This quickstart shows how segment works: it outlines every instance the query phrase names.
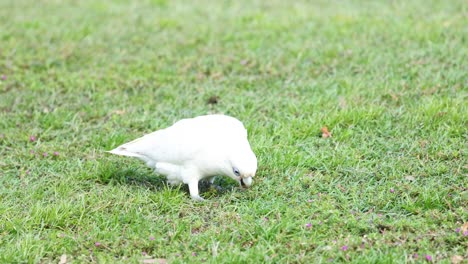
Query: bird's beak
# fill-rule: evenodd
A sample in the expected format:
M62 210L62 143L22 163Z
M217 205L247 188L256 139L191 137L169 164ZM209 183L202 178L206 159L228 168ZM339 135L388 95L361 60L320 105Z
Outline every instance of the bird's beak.
M240 179L240 183L242 187L247 188L251 186L253 181L252 182L252 177L248 177L246 178L242 178Z

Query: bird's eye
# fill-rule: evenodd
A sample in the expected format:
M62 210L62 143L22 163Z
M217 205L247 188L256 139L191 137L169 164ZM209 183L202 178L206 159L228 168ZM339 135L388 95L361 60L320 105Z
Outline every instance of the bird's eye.
M239 171L237 168L233 168L233 171L236 176L240 176L240 172Z

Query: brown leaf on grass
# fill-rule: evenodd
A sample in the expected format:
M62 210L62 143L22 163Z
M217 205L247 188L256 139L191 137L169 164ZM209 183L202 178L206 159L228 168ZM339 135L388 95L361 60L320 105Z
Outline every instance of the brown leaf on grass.
M468 229L468 222L464 223L461 227L461 232L462 234L466 232Z
M423 140L422 140L418 143L420 143L420 147L423 148L425 148L428 142L429 141Z
M457 264L462 262L464 259L463 257L458 255L454 255L451 259L451 263L453 264Z
M399 100L399 96L397 94L393 93L389 93L390 96L394 101L398 101Z
M219 79L224 76L223 75L221 72L216 72L210 75L212 76L209 76L213 79Z
M67 262L67 255L65 254L63 254L60 258L59 264L66 264Z
M331 133L326 126L325 126L321 128L322 136L322 138L327 138L332 137Z
M143 262L145 264L166 264L167 262L167 260L162 258L157 258L159 259L144 259Z
M432 95L438 91L440 87L437 86L437 87L428 88L422 91L422 94L425 95Z
M126 113L126 111L124 110L115 110L112 112L113 114L122 115Z
M201 72L199 72L198 74L197 72L196 79L199 80L203 80L205 78L205 74Z
M338 187L341 191L346 192L346 188L344 188L341 184L337 184L337 189Z
M409 181L414 181L415 179L416 178L410 175L407 176L405 176L405 179Z
M245 59L243 60L241 60L240 63L243 67L244 66L248 64L249 62L249 60Z

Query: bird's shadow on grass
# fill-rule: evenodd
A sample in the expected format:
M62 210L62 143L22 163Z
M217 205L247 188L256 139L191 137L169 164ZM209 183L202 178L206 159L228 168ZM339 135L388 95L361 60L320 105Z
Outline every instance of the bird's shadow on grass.
M155 191L161 191L167 188L179 189L189 195L189 190L187 185L183 184L179 186L173 186L168 184L165 177L157 174L151 169L139 166L130 166L124 168L116 164L111 163L102 166L97 174L98 182L102 184L130 185L131 186L141 187ZM201 195L206 198L221 196L234 190L236 186L230 179L225 179L225 177L217 177L214 184L211 184L207 181L203 180L199 182L199 190Z

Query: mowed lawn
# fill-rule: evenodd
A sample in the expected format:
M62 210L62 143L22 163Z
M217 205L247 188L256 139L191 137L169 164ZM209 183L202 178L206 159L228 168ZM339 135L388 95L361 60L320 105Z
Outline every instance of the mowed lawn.
M467 6L464 0L442 1L337 1L209 1L121 0L117 1L3 0L0 4L0 263L294 263L384 263L423 262L457 263L468 260L467 91L468 81ZM183 118L221 112L239 118L247 127L252 147L258 158L259 166L252 188L243 191L229 178L219 177L215 182L221 189L204 184L201 195L208 200L202 203L190 200L187 187L168 187L163 177L156 175L138 160L108 155L105 151ZM331 137L322 137L323 126L331 132Z

